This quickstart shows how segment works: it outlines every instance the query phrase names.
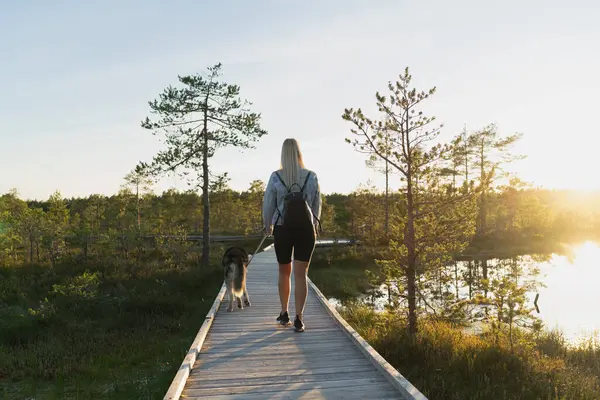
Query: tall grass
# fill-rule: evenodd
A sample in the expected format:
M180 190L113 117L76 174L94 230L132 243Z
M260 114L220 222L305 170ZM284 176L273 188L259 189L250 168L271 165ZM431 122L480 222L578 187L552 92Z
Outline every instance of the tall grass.
M517 346L512 353L506 340L496 344L484 334L480 336L465 333L463 329L447 323L425 319L421 321L419 334L412 338L407 331L404 315L396 313L377 313L362 305L352 305L342 310L343 317L389 362L430 399L459 400L476 400L482 399L515 400L600 399L600 346L594 341L575 347L569 347L558 332L541 333L538 337L521 332Z

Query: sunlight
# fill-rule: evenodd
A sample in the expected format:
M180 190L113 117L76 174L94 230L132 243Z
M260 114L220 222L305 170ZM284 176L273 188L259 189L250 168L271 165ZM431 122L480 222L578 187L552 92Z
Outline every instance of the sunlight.
M587 241L583 243L572 247L573 252L575 261L579 264L592 265L598 260L598 256L600 252L600 246L596 243L592 241Z
M540 315L546 325L550 329L556 328L561 330L569 340L574 341L579 338L591 335L600 328L600 314L593 311L593 305L600 303L600 291L597 286L600 281L600 270L597 266L600 255L600 247L597 242L587 241L569 248L572 252L571 257L554 255L549 262L540 265L541 271L545 276L542 280L546 287L540 289Z

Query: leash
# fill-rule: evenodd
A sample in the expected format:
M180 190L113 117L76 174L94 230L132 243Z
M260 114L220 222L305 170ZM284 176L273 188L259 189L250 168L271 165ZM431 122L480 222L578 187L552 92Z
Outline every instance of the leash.
M247 265L247 267L248 267L254 258L256 254L260 249L268 235L264 234L262 239L260 243L253 254L252 253L252 257L249 261Z

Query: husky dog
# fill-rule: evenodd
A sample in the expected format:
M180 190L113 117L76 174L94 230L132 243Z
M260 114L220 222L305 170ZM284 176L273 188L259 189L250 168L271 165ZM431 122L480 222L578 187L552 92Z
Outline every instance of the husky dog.
M238 308L243 309L242 300L241 298L244 297L244 305L250 306L250 302L246 285L247 266L249 261L248 255L244 249L235 246L227 249L224 253L222 263L224 270L224 278L228 294L229 303L227 311L231 312L233 309L234 297L237 301Z

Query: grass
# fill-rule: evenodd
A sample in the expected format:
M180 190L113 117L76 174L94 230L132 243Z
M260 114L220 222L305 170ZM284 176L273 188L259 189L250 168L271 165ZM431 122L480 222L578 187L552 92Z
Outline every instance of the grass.
M309 270L309 276L322 292L327 294L328 297L334 297L343 302L353 299L367 292L371 287L370 283L365 271L369 270L374 273L378 273L379 267L373 262L373 257L364 252L357 251L352 248L347 248L343 247L339 248L331 247L333 248L316 248L312 258Z
M122 262L112 265L90 262L83 264L65 261L53 269L45 265L0 268L0 399L162 399L182 360L206 315L222 282L222 273L219 267L199 268L194 261L176 268L159 260L155 255L144 262ZM212 251L213 265L218 265L224 247L231 244L215 245ZM240 243L251 253L259 242Z
M503 341L496 345L491 338L464 333L462 329L447 323L428 320L421 321L419 334L413 339L407 332L403 315L388 313L377 313L363 306L354 305L343 310L342 315L384 358L393 365L426 396L431 399L460 400L466 399L525 400L600 399L600 346L590 343L574 348L566 346L563 338L556 332L544 333L537 337L523 335L515 352L511 353L509 345Z

